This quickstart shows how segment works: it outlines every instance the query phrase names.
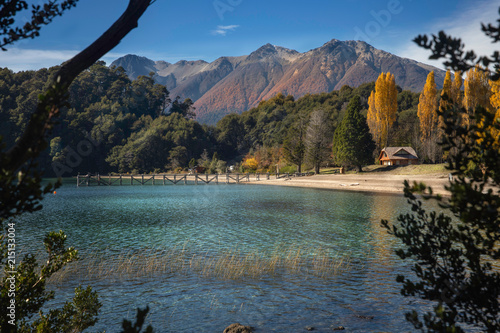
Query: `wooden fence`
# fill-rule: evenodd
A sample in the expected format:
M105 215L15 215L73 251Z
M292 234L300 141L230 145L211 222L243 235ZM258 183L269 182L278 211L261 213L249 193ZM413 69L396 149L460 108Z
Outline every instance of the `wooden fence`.
M185 185L190 184L198 185L199 183L208 184L212 183L219 184L238 184L242 182L258 181L263 180L297 177L311 175L311 173L297 173L291 174L287 173L283 174L258 173L252 174L248 173L242 174L238 173L234 174L230 173L222 174L150 174L130 175L126 174L112 175L89 174L89 173L85 175L78 174L76 177L77 182L77 186L101 186L124 185L144 185L148 183L152 185L183 184Z

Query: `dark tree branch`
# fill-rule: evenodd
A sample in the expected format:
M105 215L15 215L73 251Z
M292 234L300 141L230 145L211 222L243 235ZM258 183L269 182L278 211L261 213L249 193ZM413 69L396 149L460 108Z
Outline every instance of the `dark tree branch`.
M67 10L75 6L79 0L66 0L59 4L58 5L58 0L50 0L42 5L32 5L31 16L31 21L27 22L21 27L17 26L12 28L15 22L15 16L28 8L27 2L22 0L4 0L0 9L0 36L6 36L0 44L0 49L6 51L5 46L12 44L18 40L37 37L42 26L50 23L56 16L60 16Z
M120 18L103 34L93 43L74 57L63 64L53 78L52 83L50 87L45 94L39 97L39 102L35 111L32 115L25 131L21 137L17 142L6 154L4 161L0 161L4 169L13 171L17 170L28 160L37 156L47 145L45 137L50 131L53 125L53 119L59 112L60 108L67 105L68 89L73 80L83 71L98 60L117 45L130 31L138 26L138 20L152 2L151 0L130 0L127 8Z
M421 47L431 51L432 53L429 59L435 60L443 58L446 60L442 63L447 67L455 71L460 71L464 72L478 65L482 65L493 81L500 79L500 69L498 64L500 63L500 55L498 51L494 52L491 56L477 56L473 50L465 51L464 48L465 47L460 38L454 38L444 33L444 31L440 31L437 35L432 35L432 39L425 35L418 35L413 41ZM493 40L493 43L500 41L500 18L497 26L482 24L482 31ZM489 69L490 64L494 64L493 69Z

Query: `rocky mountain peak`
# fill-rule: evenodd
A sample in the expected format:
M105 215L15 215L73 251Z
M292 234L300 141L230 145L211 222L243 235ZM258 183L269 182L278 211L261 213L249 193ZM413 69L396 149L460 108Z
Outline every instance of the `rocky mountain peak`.
M201 60L195 61L182 60L174 64L159 61L155 62L143 57L128 55L114 61L111 65L121 65L132 79L140 75L145 75L154 70L156 74L155 79L159 82L166 85L172 96L188 97L194 100L198 121L214 124L226 114L233 112L240 113L258 104L261 100L270 98L279 93L290 94L297 98L309 93L313 94L339 89L344 85L355 87L363 83L375 81L381 72L391 72L395 77L397 84L404 89L415 91L421 91L425 83L427 75L433 69L438 89L443 82L445 72L436 68L377 49L362 41L343 41L332 39L321 46L304 53L267 43L247 56L221 57L210 63Z

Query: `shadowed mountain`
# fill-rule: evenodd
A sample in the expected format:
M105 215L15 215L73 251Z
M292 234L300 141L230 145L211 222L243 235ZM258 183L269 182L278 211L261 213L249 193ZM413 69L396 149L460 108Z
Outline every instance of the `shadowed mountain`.
M440 89L446 72L434 67L376 49L365 42L357 41L341 41L333 39L320 47L303 53L270 44L266 44L247 56L231 57L222 57L210 63L201 60L195 61L182 61L172 64L162 61L153 61L146 58L130 55L115 60L111 65L122 66L133 80L139 75L146 75L153 70L156 74L155 79L158 83L165 84L172 97L191 98L196 108L197 120L203 123L214 124L225 115L233 112L240 113L258 105L261 100L270 98L279 93L290 94L297 98L309 93L313 94L339 89L344 85L356 87L363 83L375 81L381 72L390 72L395 75L396 84L405 89L418 92L422 90L429 72L434 70L436 82Z

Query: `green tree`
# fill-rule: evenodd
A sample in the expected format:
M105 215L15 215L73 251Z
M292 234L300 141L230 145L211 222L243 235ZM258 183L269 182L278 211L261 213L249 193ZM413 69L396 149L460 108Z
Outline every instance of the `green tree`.
M21 262L12 263L8 253L13 251L7 232L9 227L15 229L15 218L24 213L38 210L42 207L40 203L44 196L58 186L50 184L43 188L41 186L42 176L35 169L35 160L48 145L47 138L61 109L67 107L68 89L70 85L78 75L114 47L131 30L137 26L137 21L150 4L151 0L131 0L123 15L97 40L84 50L58 68L48 81L43 93L39 95L24 131L12 146L8 150L0 137L0 223L4 232L0 238L0 264L4 269L0 281L0 303L2 310L0 325L2 332L13 332L23 328L34 331L35 327L29 325L30 315L38 312L54 294L45 290L46 279L69 262L76 259L76 251L72 248L65 248L65 235L61 232L48 234L44 241L48 257L46 263L39 267L34 254L26 254ZM55 1L49 1L41 6L34 6L32 11L33 19L22 28L13 27L16 15L27 8L26 1L4 1L0 10L0 36L4 37L2 47L24 38L31 38L37 36L41 25L49 23L51 19L74 5L77 1L65 1L60 4ZM61 317L52 312L60 321L57 326L63 322L73 330L78 331L95 323L95 314L100 306L94 293L88 288L84 291L77 290L74 301L60 310ZM45 331L55 331L54 322L40 313L40 324L43 320ZM4 311L14 301L16 305L16 314L15 321L10 322L9 311ZM15 296L11 291L11 279L14 278Z
M287 162L297 165L297 171L300 173L302 169L302 165L304 162L306 151L305 143L306 129L306 123L304 117L300 117L296 123L292 126L291 126L285 139L283 143L283 154Z
M335 130L333 138L333 154L335 162L343 166L356 166L358 171L362 172L362 165L373 163L373 152L376 147L365 118L360 113L362 108L359 96L354 96L349 103L345 114L339 126Z
M414 277L398 276L397 281L403 283L402 295L417 296L435 303L434 310L421 315L414 311L406 314L407 319L418 329L428 332L465 332L464 325L470 325L485 332L498 332L500 328L500 272L492 265L500 259L500 174L500 152L496 144L495 130L500 129L500 123L494 120L493 113L478 105L468 126L461 121L461 116L472 117L465 108L454 107L443 111L445 148L450 154L448 167L455 177L446 188L450 194L449 200L444 200L438 196L432 196L432 188L426 188L424 184L405 185L405 196L409 199L413 213L398 216L399 223L390 226L387 220L381 223L406 245L396 253L403 259L412 259ZM445 65L457 71L470 69L477 64L475 55L472 51L464 52L462 42L441 32L430 41L427 36L419 36L415 40L419 45L432 51L432 58L448 57ZM415 193L423 193L423 198L436 200L446 211L427 211ZM483 31L496 42L500 41L500 26L483 26ZM499 66L500 62L497 52L495 58L481 57L478 62ZM490 78L498 78L500 74L496 66L496 71L490 74ZM484 166L471 170L470 165Z
M147 120L149 116L145 118L147 125L140 125L141 129L130 136L125 144L114 146L111 151L106 160L110 165L117 168L119 172L150 172L156 169L163 169L168 165L173 163L177 167L186 165L190 159L200 155L203 148L207 146L208 139L206 138L206 134L201 125L193 120L188 119L177 113L173 113L167 116L160 116L150 122Z
M240 116L237 114L231 114L226 116L219 121L216 126L216 133L217 143L221 152L222 158L230 159L236 156L238 152L242 148L245 131L243 126L240 121Z
M177 96L174 101L173 101L169 110L168 109L168 113L178 113L182 115L184 117L190 119L195 119L196 115L194 111L195 109L193 105L194 104L192 100L190 98L186 98L183 102L179 102L180 98L181 97Z

